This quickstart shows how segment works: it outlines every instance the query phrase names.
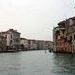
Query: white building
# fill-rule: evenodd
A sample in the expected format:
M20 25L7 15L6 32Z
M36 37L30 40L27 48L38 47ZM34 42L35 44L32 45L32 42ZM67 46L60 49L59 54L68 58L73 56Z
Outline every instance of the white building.
M21 33L17 32L17 30L9 29L8 31L4 32L0 32L0 35L6 37L6 43L7 41L6 45L9 47L15 48L19 48L20 44L20 34Z
M34 50L37 49L37 41L35 40L30 39L28 40L29 42L29 48L30 50Z
M29 47L28 40L25 38L20 38L20 44L24 46L25 49L28 49Z
M16 31L18 30L9 29L7 32L7 46L10 46L18 48L20 45L20 33Z

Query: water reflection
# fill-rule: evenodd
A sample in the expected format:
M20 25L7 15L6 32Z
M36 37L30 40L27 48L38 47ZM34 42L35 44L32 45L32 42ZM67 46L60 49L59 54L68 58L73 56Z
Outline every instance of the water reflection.
M57 53L59 54L49 53L47 50L46 52L42 50L38 51L29 51L25 52L13 53L4 53L0 54L0 75L75 75L75 55L67 54L61 54Z
M54 64L56 69L53 69L53 73L54 72L59 74L60 73L64 75L75 75L75 55L69 54L61 54L57 53L59 54L54 54L53 58L54 56L54 61L53 59L54 63L52 64Z

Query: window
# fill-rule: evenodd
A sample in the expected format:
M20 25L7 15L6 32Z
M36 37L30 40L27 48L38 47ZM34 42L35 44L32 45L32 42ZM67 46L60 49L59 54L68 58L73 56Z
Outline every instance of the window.
M10 46L12 44L12 40L10 40Z
M70 42L72 42L72 36L70 36Z
M7 35L4 36L7 38Z
M75 33L74 35L74 41L75 39Z
M62 30L63 35L65 32L65 30Z
M12 36L11 34L11 38L12 40Z
M71 19L70 18L69 23L70 26L73 25L74 21Z

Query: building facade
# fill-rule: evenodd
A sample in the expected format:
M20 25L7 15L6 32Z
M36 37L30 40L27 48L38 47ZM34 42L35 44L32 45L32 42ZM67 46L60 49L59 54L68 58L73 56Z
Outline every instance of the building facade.
M16 31L18 30L10 29L9 30L4 32L0 32L0 35L4 37L6 37L6 43L7 49L11 49L16 50L19 48L20 44L20 33L18 32Z
M53 49L53 42L51 41L40 40L36 40L32 39L21 38L21 45L25 47L23 48L26 48L28 50L46 50Z
M20 34L21 33L17 32L17 30L9 29L7 32L7 46L17 49L20 47Z
M20 38L21 49L24 50L28 50L29 46L28 41L26 38Z
M37 50L37 40L29 39L28 38L29 50Z
M0 35L0 52L5 51L6 51L6 37L4 37Z
M61 22L58 23L58 26L53 29L53 35L54 47L54 51L57 52L66 52L75 53L75 17L71 17L73 18L70 18Z

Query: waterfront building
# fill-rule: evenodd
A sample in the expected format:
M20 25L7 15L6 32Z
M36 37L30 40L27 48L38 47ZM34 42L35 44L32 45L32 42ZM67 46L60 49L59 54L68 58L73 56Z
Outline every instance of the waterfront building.
M53 49L53 42L52 41L40 40L28 40L30 41L29 44L30 49L41 50L46 50Z
M75 17L71 17L73 18L70 18L58 23L58 26L53 29L53 35L54 47L54 51L57 52L68 52L75 53Z
M29 39L28 40L29 46L29 50L37 50L37 40Z
M28 50L29 44L28 43L28 39L24 38L20 38L20 42L22 50Z
M20 33L16 31L18 30L9 29L7 32L7 46L17 49L19 49L20 45Z
M18 32L16 31L18 30L10 29L9 30L4 32L0 32L0 35L4 37L6 37L6 46L9 48L13 48L13 50L17 50L20 46L20 33Z
M0 48L3 48L4 46L5 50L10 51L24 50L44 50L53 49L53 42L44 40L36 40L32 39L20 38L20 33L18 32L16 31L18 30L10 29L4 32L0 32L0 40L1 44L0 42Z
M37 48L40 50L44 50L45 49L44 46L44 40L37 40Z
M36 40L32 39L21 38L20 41L20 43L23 49L26 50L44 50L53 49L53 42L51 41L40 40Z
M37 44L39 49L42 50L40 49L45 50L52 50L53 48L53 42L51 41L42 40L38 40L38 44Z
M54 42L52 41L47 41L48 43L47 42L47 47L50 51L50 48L53 52Z
M0 35L0 53L2 51L6 51L6 37Z

